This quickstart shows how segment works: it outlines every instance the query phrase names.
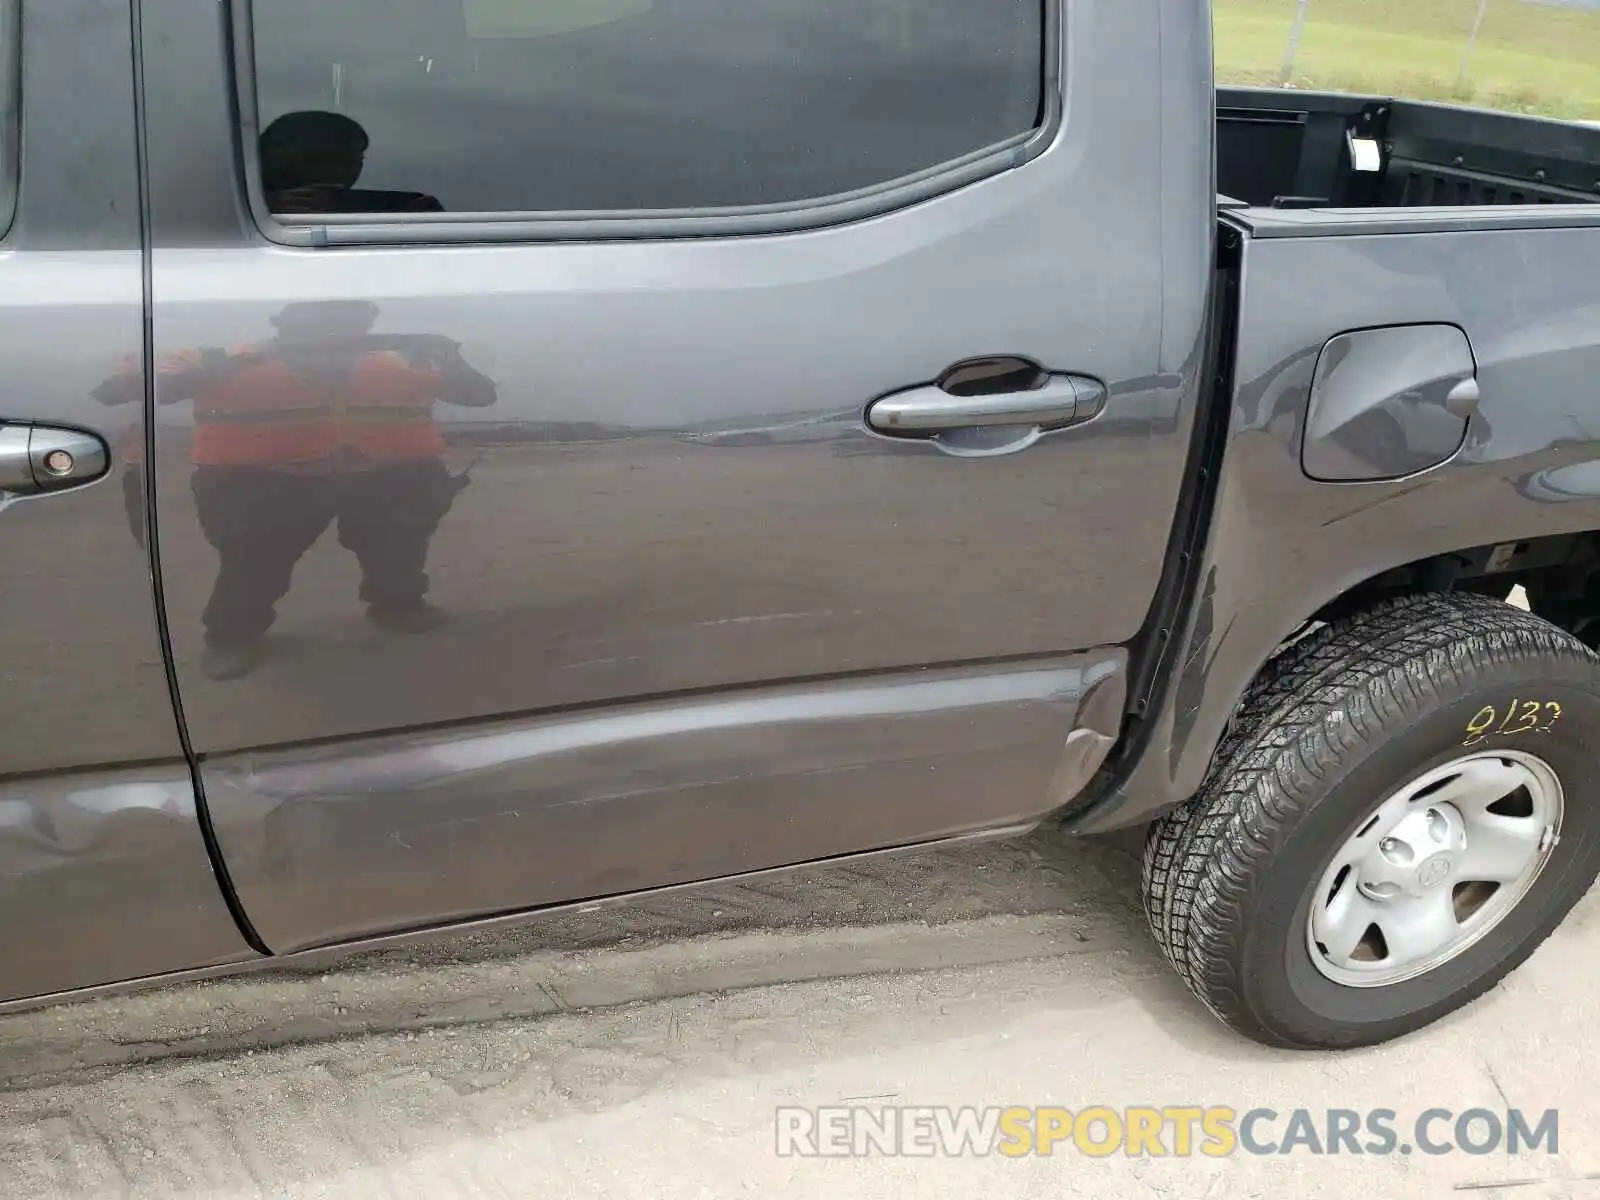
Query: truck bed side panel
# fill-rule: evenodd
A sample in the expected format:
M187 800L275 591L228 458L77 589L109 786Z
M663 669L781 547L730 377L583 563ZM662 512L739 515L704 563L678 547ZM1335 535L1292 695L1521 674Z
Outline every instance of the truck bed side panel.
M1084 832L1133 824L1194 794L1244 687L1284 638L1339 594L1381 571L1448 551L1600 527L1600 276L1593 267L1600 250L1600 228L1540 229L1288 238L1246 242L1234 393L1220 483L1196 601L1184 615L1176 667L1155 710L1152 746L1075 826ZM1424 322L1454 324L1471 338L1483 397L1461 450L1442 467L1400 480L1355 484L1317 483L1302 472L1300 440L1317 356L1330 337L1349 330Z

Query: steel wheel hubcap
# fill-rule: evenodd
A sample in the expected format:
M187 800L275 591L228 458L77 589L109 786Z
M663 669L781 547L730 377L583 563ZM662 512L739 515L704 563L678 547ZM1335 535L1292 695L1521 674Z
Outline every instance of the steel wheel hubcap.
M1459 955L1503 920L1525 895L1549 859L1559 839L1564 799L1559 779L1544 760L1519 750L1474 753L1424 773L1385 800L1341 847L1320 880L1306 924L1311 960L1325 977L1348 986L1382 987L1418 976Z

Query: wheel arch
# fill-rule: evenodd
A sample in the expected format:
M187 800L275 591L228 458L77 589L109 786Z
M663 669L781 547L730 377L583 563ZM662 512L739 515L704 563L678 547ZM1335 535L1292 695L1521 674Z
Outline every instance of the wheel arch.
M1248 553L1241 562L1221 553L1201 571L1176 653L1149 693L1132 701L1118 749L1077 804L1063 814L1069 832L1096 833L1143 823L1179 805L1198 788L1231 718L1252 680L1289 645L1308 632L1390 598L1428 592L1468 591L1511 600L1579 637L1592 648L1600 647L1600 522L1593 527L1457 546L1367 569L1353 579L1331 579L1321 571L1308 574L1274 598L1270 582L1271 565ZM1222 573L1231 563L1233 571L1262 583L1265 595L1231 598Z

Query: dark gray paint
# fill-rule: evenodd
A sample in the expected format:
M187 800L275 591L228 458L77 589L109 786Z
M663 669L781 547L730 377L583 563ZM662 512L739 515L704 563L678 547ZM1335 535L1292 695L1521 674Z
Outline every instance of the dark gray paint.
M1448 549L1600 527L1600 466L1591 382L1600 375L1600 307L1590 210L1249 214L1236 391L1195 598L1170 625L1143 622L1182 558L1168 543L1202 378L1212 213L1207 8L1196 0L1068 4L1063 126L1049 150L1017 168L890 214L776 236L598 244L285 248L259 235L238 186L220 5L198 0L143 0L155 340L161 353L260 341L272 317L306 301L363 299L377 304L380 334L444 335L496 386L492 409L441 413L457 462L477 475L436 539L431 570L454 623L416 639L380 639L360 625L351 563L328 543L302 562L270 659L256 674L221 683L199 673L197 616L215 567L189 502L188 408L162 408L155 481L176 671L231 863L278 950L1028 821L1072 798L1110 749L1122 705L1124 654L1170 643L1172 667L1078 829L1130 824L1193 793L1243 688L1284 635L1340 592L1388 567ZM140 264L125 12L105 0L61 0L29 10L29 175L0 272L0 335L15 407L0 415L86 428L112 446L115 482L9 505L0 646L11 704L0 737L0 897L9 938L5 994L13 997L251 959L216 889L180 755L140 538L141 460ZM1399 482L1333 485L1309 480L1300 461L1314 362L1336 332L1419 322L1459 326L1474 343L1483 393L1463 447L1445 466ZM966 459L868 433L861 418L872 398L934 382L954 361L1011 354L1106 381L1105 411L1014 454ZM1159 55L1158 78L1106 67ZM103 774L88 768L113 760L156 764Z
M99 773L79 772L0 783L0 949L0 1001L50 994L179 970L246 961L258 957L243 942L219 892L201 836L188 768L182 763Z
M1068 650L1127 641L1137 629L1161 571L1169 508L1182 478L1189 413L1180 409L1199 334L1210 202L1201 156L1164 160L1159 139L1125 139L1114 122L1069 119L1053 149L1019 169L887 217L805 233L726 240L316 251L270 247L242 227L214 10L181 0L147 3L156 353L258 342L287 303L364 297L381 306L377 332L445 334L499 389L489 410L437 409L458 469L483 456L432 545L433 596L457 618L437 634L403 643L377 641L362 627L347 556L327 540L304 560L281 614L273 659L255 676L218 685L198 672L199 617L214 571L189 495L189 406L160 405L158 440L166 596L189 731L200 754L737 684ZM1013 459L955 460L926 445L883 442L865 433L860 417L874 397L931 380L956 361L1003 351L1106 380L1112 393L1093 436L1052 438ZM1143 1L1080 9L1067 54L1084 62L1149 46L1160 6ZM1084 66L1075 103L1160 127L1161 92ZM686 439L812 421L809 433L750 447Z
M1476 393L1475 366L1469 341L1462 331L1449 325L1414 325L1355 331L1333 337L1319 355L1312 379L1302 454L1303 469L1313 478L1324 481L1366 482L1403 477L1437 466L1456 452L1464 442L1471 408L1465 404Z
M108 0L54 0L28 6L23 77L25 164L16 220L0 250L0 361L5 365L0 423L39 421L91 430L114 449L116 476L66 494L0 501L0 664L4 694L0 752L0 997L19 997L234 959L249 952L227 912L202 840L165 676L146 553L140 544L138 476L129 508L122 483L142 446L141 405L105 406L102 384L141 362L142 302L128 7ZM160 764L114 774L91 770L104 764L141 761Z
M142 326L137 184L125 11L120 20L115 3L75 2L29 9L24 70L28 118L22 150L27 163L16 220L0 256L0 346L5 368L0 423L46 422L90 429L116 448L122 469L142 449L142 412L137 404L109 408L96 399L103 382L140 360ZM5 585L0 591L0 658L6 674L5 720L0 722L0 775L181 756L157 638L147 555L135 539L122 492L109 481L70 494L10 502L0 509ZM58 68L63 55L79 55L106 68L74 81Z
M1111 653L1013 669L934 672L607 709L597 713L409 734L361 743L233 755L207 763L208 797L234 884L261 937L276 953L439 921L737 874L794 862L1032 822L1076 793L1103 761L1121 718L1125 656Z
M1209 70L1201 5L1153 0L1070 6L1065 37L1067 113L1054 145L1019 168L875 219L774 236L618 243L305 249L270 246L251 225L237 181L218 5L146 0L145 28L156 354L260 342L291 303L361 298L379 306L377 334L444 334L497 389L491 409L437 409L455 470L477 465L431 545L432 598L452 614L445 628L410 639L383 639L362 622L351 560L328 536L301 561L263 666L251 676L219 682L202 674L200 613L217 568L191 500L189 404L158 403L158 488L165 594L184 711L208 787L228 787L222 757L316 739L327 770L370 751L365 739L447 722L471 740L477 723L758 684L1068 652L1130 640L1154 594L1187 451L1205 299L1212 196L1207 145L1196 144L1192 103ZM550 903L568 892L683 877L683 864L653 831L614 829L600 852L590 833L525 821L497 852L522 851L520 893L504 873L481 895L482 864L439 823L435 796L398 795L324 847L297 840L280 876L305 881L341 861L350 877L313 917L322 937L500 905ZM1007 353L1107 383L1102 416L1010 456L960 457L867 433L862 416L873 398L936 380L952 363ZM882 795L867 845L982 822L981 798L964 821L906 786L904 763L859 731L857 795ZM406 861L430 863L436 878L416 897L361 876L368 840L411 828L434 831ZM1148 54L1163 18L1175 32L1161 89L1091 64ZM819 797L797 788L767 807L773 833L812 822ZM951 761L987 752L990 734L981 723L944 729ZM1043 808L1036 792L1005 797L994 820ZM1130 138L1107 114L1171 135ZM777 842L751 848L749 864L781 861ZM1069 736L1062 720L1035 751ZM473 820L469 796L445 792ZM816 853L861 849L839 839ZM711 856L704 870L740 869Z
M1083 833L1136 823L1194 794L1243 689L1283 639L1340 593L1384 570L1446 551L1600 528L1600 413L1594 382L1600 378L1600 276L1594 269L1596 233L1590 228L1513 229L1432 236L1432 220L1423 212L1416 233L1252 241L1246 244L1238 361L1227 445L1195 602L1182 616L1170 685L1093 806L1073 823ZM1364 325L1446 322L1466 331L1477 359L1481 401L1461 452L1440 469L1402 481L1355 485L1317 484L1300 469L1300 445L1314 364L1329 332Z

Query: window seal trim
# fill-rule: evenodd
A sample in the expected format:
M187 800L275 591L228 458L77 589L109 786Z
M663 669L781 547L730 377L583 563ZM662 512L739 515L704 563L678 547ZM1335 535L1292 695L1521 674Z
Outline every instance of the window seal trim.
M229 0L226 8L240 164L248 210L259 232L272 243L290 247L631 240L742 236L809 230L855 221L901 209L1025 164L1051 146L1060 130L1065 107L1062 79L1062 0L1041 0L1044 47L1041 66L1041 114L1034 128L933 167L846 193L759 206L641 211L428 213L386 215L326 214L307 220L284 220L267 208L256 147L260 132L250 0Z
M21 139L21 74L22 28L20 0L0 0L0 240L10 234L18 209L22 152Z

